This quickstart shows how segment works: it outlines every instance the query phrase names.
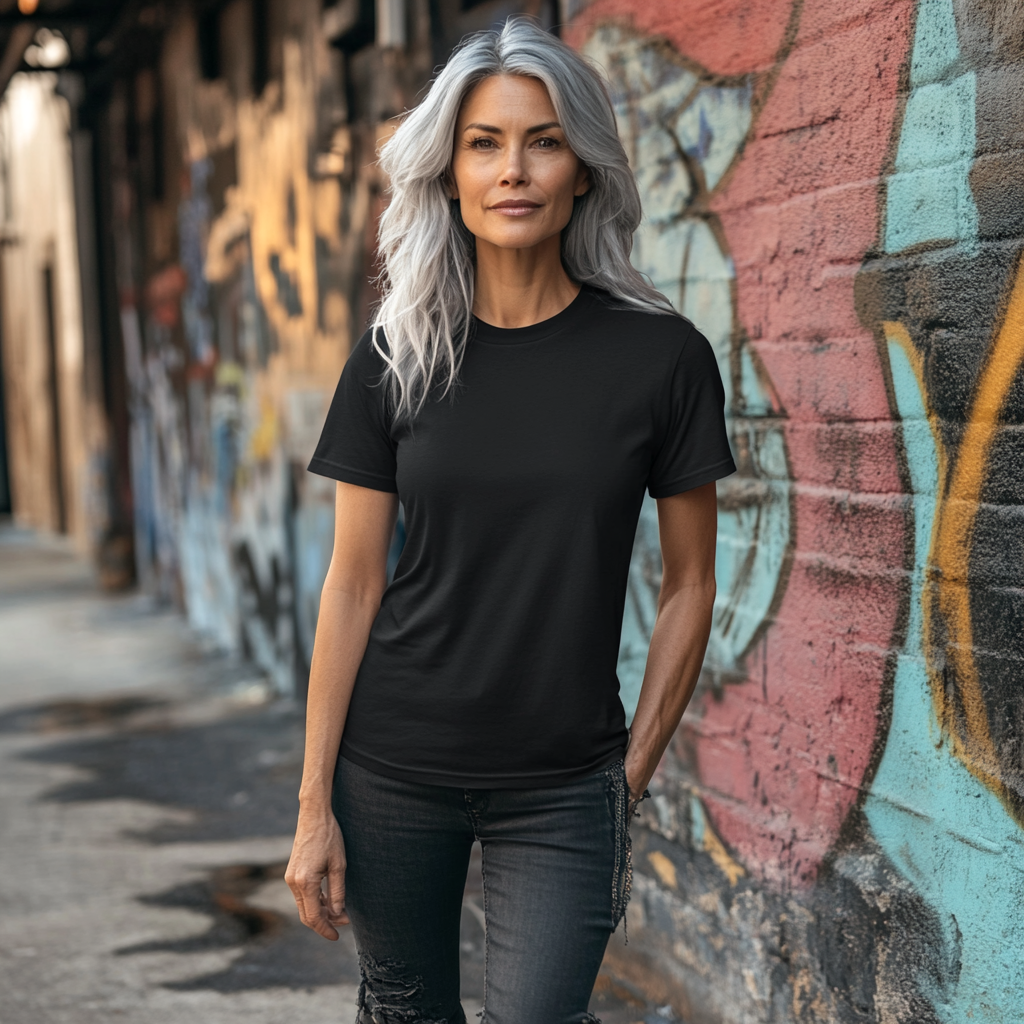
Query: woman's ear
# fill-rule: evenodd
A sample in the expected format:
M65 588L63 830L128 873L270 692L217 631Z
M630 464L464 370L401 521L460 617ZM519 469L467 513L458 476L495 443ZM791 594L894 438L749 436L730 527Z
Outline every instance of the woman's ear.
M453 173L448 169L442 179L442 184L448 194L449 199L456 202L459 198L458 190Z
M580 197L590 190L591 186L591 179L589 169L581 163L577 173L576 184L574 191L574 197Z

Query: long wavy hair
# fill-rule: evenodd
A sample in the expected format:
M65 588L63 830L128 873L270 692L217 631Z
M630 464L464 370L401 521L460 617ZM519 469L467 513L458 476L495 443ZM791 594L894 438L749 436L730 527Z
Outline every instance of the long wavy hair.
M407 115L380 153L380 163L389 178L390 201L381 218L378 237L382 268L378 281L383 297L372 326L372 343L387 365L385 378L396 419L414 418L435 387L446 395L455 385L470 329L474 292L475 242L449 192L456 121L466 95L483 79L496 75L519 75L536 78L546 86L569 146L589 170L590 189L575 201L570 221L562 233L561 252L565 270L573 281L603 289L624 307L674 315L675 309L628 261L634 234L642 218L639 193L617 130L613 110L603 78L581 55L525 17L511 17L500 32L483 31L466 38L435 78L424 100Z

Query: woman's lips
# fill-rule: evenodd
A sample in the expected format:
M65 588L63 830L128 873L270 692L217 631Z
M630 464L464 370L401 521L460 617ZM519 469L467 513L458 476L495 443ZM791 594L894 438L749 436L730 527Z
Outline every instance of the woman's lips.
M524 201L509 200L492 206L491 210L507 216L522 216L531 213L541 208L539 204L523 200Z

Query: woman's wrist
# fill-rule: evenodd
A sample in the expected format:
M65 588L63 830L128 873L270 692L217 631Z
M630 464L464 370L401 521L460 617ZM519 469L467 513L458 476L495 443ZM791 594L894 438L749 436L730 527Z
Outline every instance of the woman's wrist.
M648 780L644 777L645 765L643 759L638 757L627 750L624 764L626 775L627 784L629 788L631 801L637 802L642 796Z
M307 816L314 816L328 814L333 816L331 792L299 793L300 815Z

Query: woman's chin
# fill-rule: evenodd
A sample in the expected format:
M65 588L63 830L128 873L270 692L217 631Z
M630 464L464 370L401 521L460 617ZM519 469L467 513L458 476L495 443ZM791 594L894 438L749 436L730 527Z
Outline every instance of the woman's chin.
M559 237L560 231L551 232L543 230L537 230L536 226L524 224L519 225L512 223L504 230L489 230L476 235L478 246L481 242L499 249L518 250L523 250L535 248L553 237Z

